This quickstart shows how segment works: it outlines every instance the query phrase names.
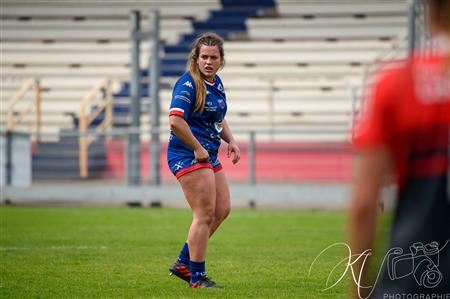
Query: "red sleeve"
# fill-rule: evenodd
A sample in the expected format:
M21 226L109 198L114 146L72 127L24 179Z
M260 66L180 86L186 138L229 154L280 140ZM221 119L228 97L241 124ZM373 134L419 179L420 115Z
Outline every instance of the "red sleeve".
M395 102L395 74L383 72L378 75L376 80L369 92L366 92L366 97L363 104L364 109L363 110L360 117L353 140L354 146L359 149L364 148L390 144L393 124L392 110L392 106Z

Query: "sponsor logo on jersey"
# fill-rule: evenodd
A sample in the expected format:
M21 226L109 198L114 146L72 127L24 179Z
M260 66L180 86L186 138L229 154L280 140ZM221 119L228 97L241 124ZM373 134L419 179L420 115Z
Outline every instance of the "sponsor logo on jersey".
M173 98L182 100L190 104L191 103L190 99L182 95L177 95Z
M414 74L415 76L415 85L416 93L419 99L422 103L426 105L431 104L442 102L447 102L450 98L450 87L448 75L444 74L439 70L440 66L432 65L420 65L416 67Z
M185 86L189 87L193 89L193 86L191 81L185 81L187 82L183 83L183 86Z
M190 96L190 92L185 90L183 90L182 89L181 94L185 94L188 98Z
M223 109L225 108L225 101L223 99L219 99L218 102L219 106Z
M213 106L213 102L211 101L207 101L206 103L205 110L211 112L213 112L217 110L217 106Z

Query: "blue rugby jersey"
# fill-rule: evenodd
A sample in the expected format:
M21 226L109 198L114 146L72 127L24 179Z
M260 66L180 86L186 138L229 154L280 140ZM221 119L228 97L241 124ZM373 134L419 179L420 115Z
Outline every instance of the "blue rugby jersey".
M188 71L178 79L173 90L172 98L169 115L177 115L183 117L189 126L193 134L203 147L208 151L210 155L216 155L220 146L221 141L220 134L222 127L221 123L225 116L227 108L225 92L220 78L215 74L214 83L205 81L206 89L206 94L205 107L202 113L198 112L194 112L194 107L196 95L196 90L193 78ZM171 131L168 147L169 160L171 155L183 155L183 151L187 154L192 154L193 150L179 139L173 131Z

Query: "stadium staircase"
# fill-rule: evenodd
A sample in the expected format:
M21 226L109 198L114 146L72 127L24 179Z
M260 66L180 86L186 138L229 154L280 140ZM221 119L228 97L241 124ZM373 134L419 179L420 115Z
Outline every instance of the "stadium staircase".
M54 141L38 142L33 145L32 168L33 179L42 180L70 180L81 179L80 173L79 146L78 130L72 129L63 129L60 133L60 141ZM105 143L103 137L98 137L88 146L88 177L89 179L102 177L107 164Z

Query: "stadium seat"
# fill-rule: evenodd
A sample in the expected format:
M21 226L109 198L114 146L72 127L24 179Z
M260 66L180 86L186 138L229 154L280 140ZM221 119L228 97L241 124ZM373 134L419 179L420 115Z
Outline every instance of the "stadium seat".
M206 30L215 30L229 38L225 43L226 65L220 73L226 87L229 104L229 119L236 128L275 128L347 126L351 119L352 99L350 88L360 91L370 66L383 55L395 49L396 40L406 28L406 7L404 1L377 1L349 0L339 2L326 0L310 1L237 1L231 0L215 1L201 0L181 6L164 0L145 3L130 0L110 5L100 2L82 4L50 2L37 6L25 1L8 1L3 5L2 66L3 101L8 100L20 86L22 80L31 77L41 78L42 96L43 129L53 132L71 125L70 113L77 113L81 98L102 78L116 78L124 82L115 88L115 113L118 125L126 125L129 121L130 86L128 80L130 73L128 13L130 9L139 9L144 12L157 7L161 15L161 37L164 43L164 52L161 64L163 74L160 95L163 110L161 121L164 129L168 128L167 111L171 95L171 89L179 74L185 70L187 53L194 35ZM149 129L148 111L149 99L144 96L142 103L144 130ZM146 77L149 43L143 43L142 74ZM404 55L401 43L396 55ZM143 93L146 97L147 85L142 85ZM143 26L148 26L145 18ZM2 107L2 116L6 113Z

